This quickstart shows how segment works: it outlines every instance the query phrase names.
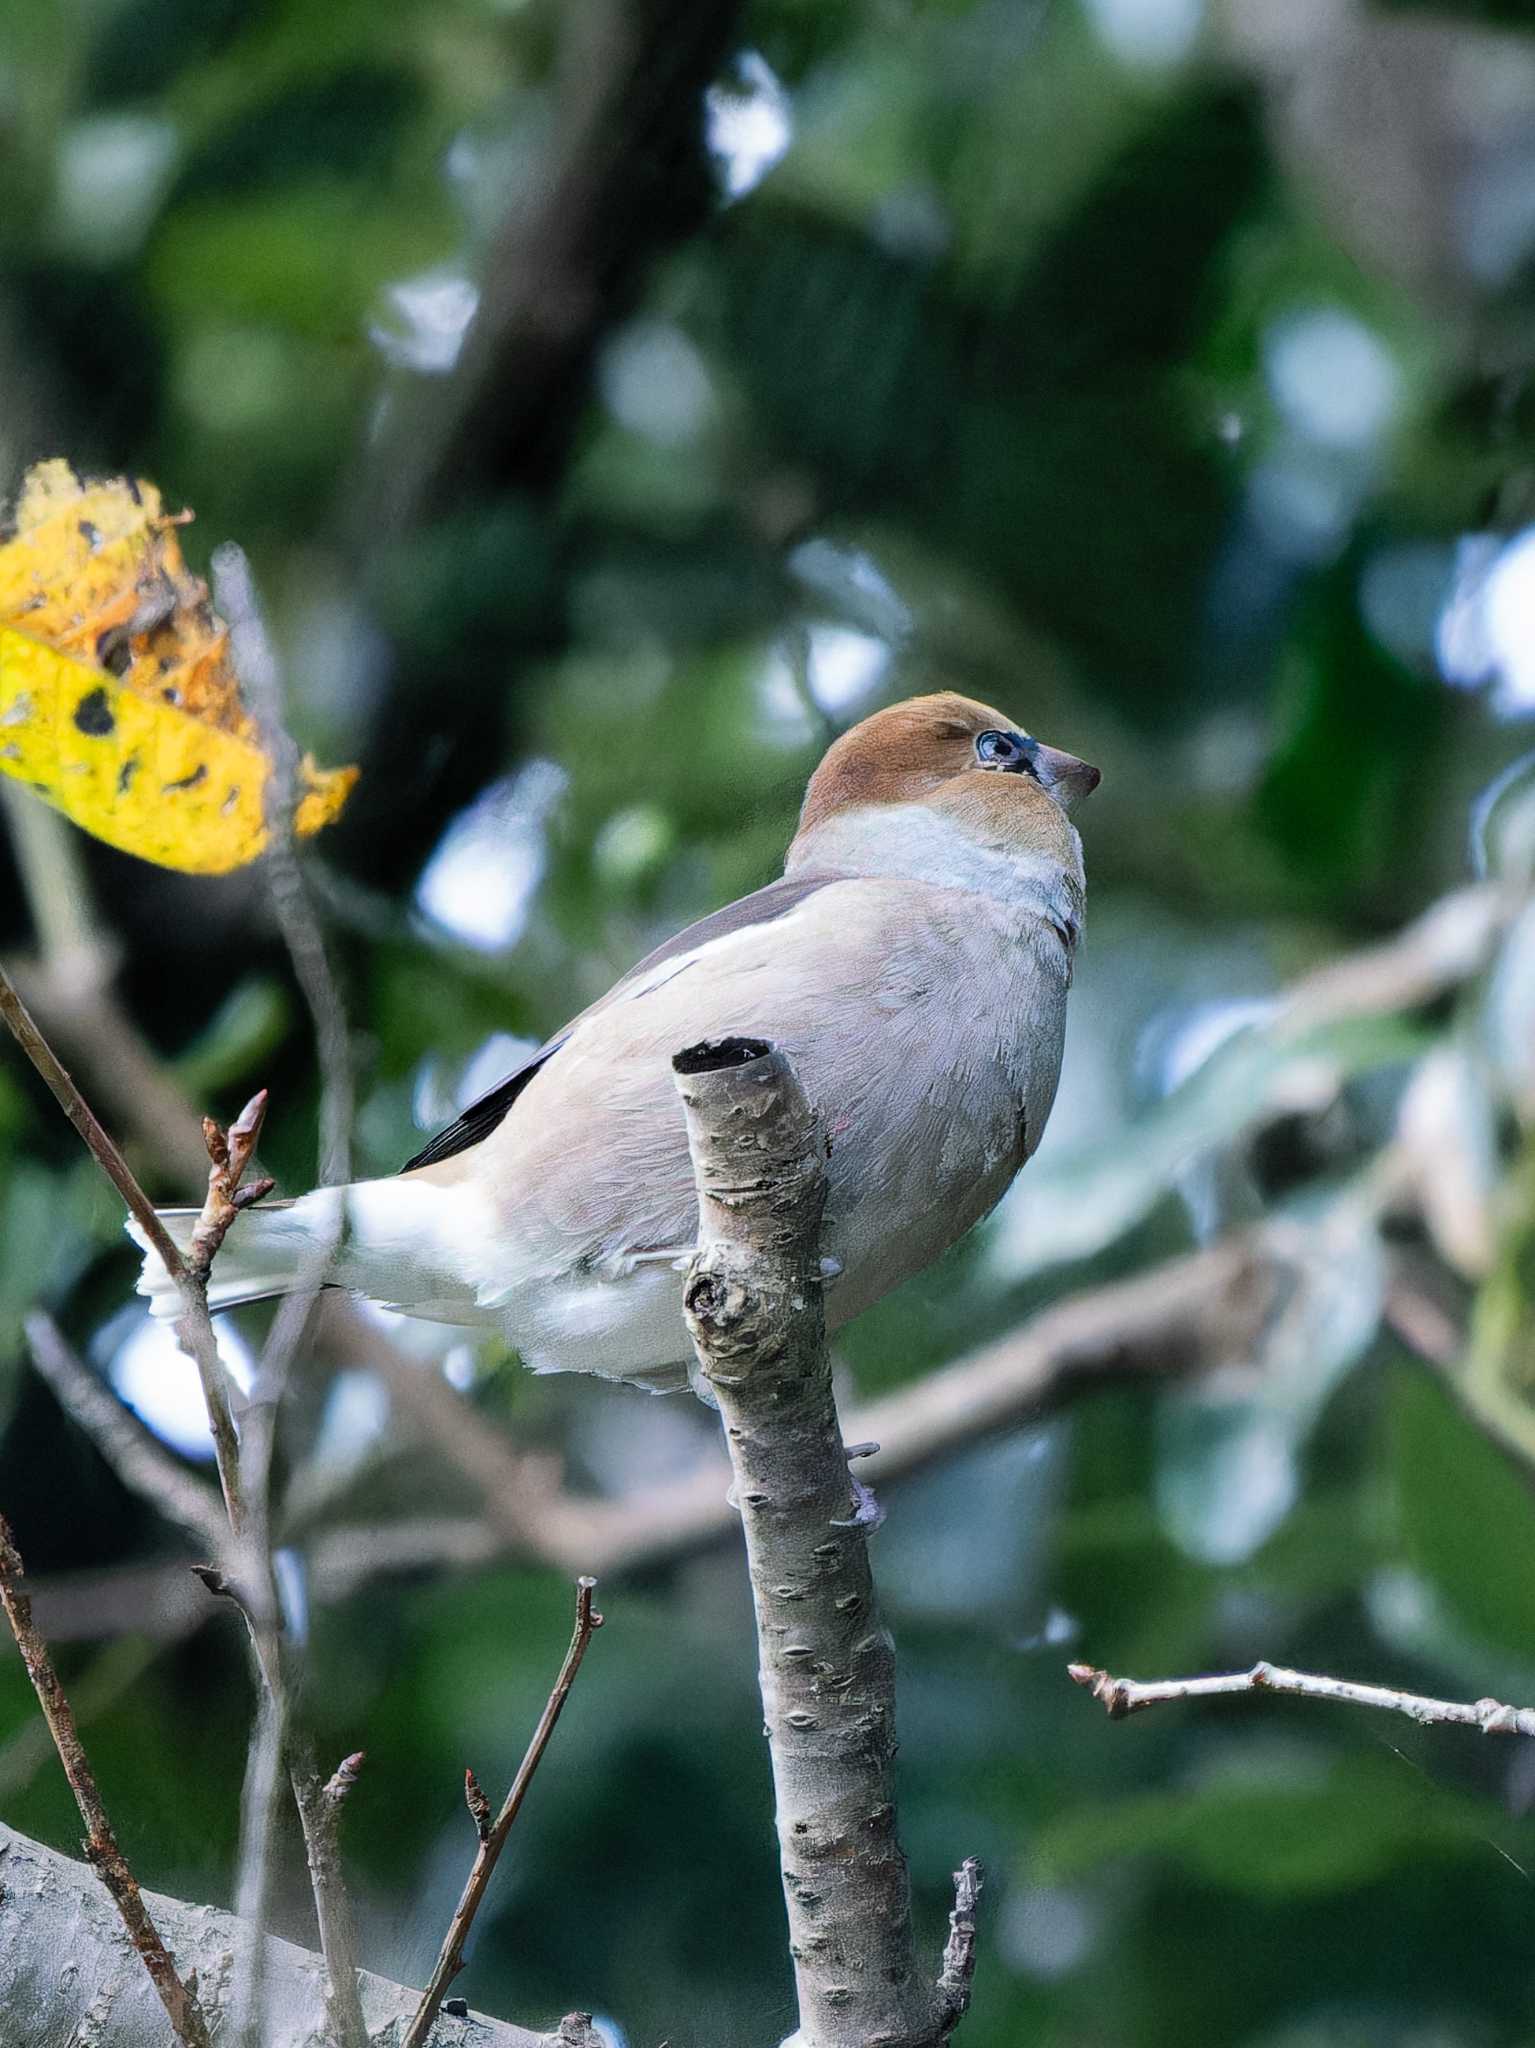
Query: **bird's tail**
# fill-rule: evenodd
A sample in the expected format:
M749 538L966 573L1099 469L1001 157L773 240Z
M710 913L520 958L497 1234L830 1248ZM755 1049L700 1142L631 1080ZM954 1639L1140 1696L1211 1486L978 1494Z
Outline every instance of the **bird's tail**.
M240 1213L214 1259L208 1290L209 1308L216 1311L229 1309L325 1283L340 1247L344 1220L344 1189L323 1189L293 1200L258 1205ZM136 1291L148 1298L152 1316L172 1319L180 1313L180 1294L158 1253L151 1248L141 1226L130 1218L126 1229L145 1255ZM188 1250L199 1212L196 1208L161 1209L156 1213L179 1249Z

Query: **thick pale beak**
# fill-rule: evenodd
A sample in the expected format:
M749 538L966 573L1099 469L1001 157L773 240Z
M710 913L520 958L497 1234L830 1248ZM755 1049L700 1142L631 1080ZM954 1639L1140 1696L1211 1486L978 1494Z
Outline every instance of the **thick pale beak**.
M1067 812L1097 787L1102 777L1098 768L1060 750L1035 742L1032 764L1042 784Z

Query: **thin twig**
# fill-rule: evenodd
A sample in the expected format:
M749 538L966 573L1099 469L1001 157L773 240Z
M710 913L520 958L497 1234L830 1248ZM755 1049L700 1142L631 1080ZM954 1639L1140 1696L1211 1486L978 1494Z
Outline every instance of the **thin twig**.
M271 1407L252 1408L248 1434L256 1441L254 1456L241 1465L247 1488L247 1564L258 1580L254 1601L246 1587L194 1566L211 1591L233 1598L244 1614L260 1681L260 1698L245 1780L240 1859L240 1914L257 1932L246 1954L241 1998L235 1999L237 2022L254 2034L262 2016L266 1946L261 1936L265 1927L283 1764L300 1821L327 1981L327 2008L339 2048L367 2048L368 2034L358 1986L360 1954L336 1844L343 1786L334 1793L320 1781L306 1740L293 1724L284 1641L277 1627L278 1605L272 1571L267 1482L271 1445Z
M24 1568L7 1523L0 1516L0 1599L87 1830L86 1854L115 1902L132 1944L143 1961L178 2040L187 2048L209 2048L209 2029L195 1990L183 1981L154 1924L108 1819L67 1699L44 1642L33 1624L30 1599L20 1588Z
M1261 1661L1247 1671L1223 1675L1140 1682L1111 1676L1108 1672L1081 1663L1068 1665L1069 1676L1103 1704L1111 1718L1121 1718L1165 1702L1251 1694L1262 1692L1361 1706L1403 1714L1421 1725L1457 1725L1473 1727L1486 1734L1535 1736L1535 1708L1517 1707L1486 1698L1471 1702L1457 1702L1285 1668Z
M247 558L238 546L229 542L216 550L212 565L216 602L228 622L234 663L272 765L265 792L266 850L264 868L276 919L313 1021L321 1076L319 1181L324 1186L348 1181L355 1089L347 1021L323 933L314 912L297 853L294 821L300 790L298 751L285 727L280 673ZM306 1752L292 1741L280 1654L267 1676L290 1755L290 1778L301 1821L320 1937L329 1977L328 2006L343 2048L365 2048L367 2033L357 1988L358 1946L335 1838L340 1805L327 1799ZM269 1484L277 1412L333 1252L345 1226L344 1201L338 1197L327 1239L312 1252L279 1307L262 1352L249 1419L243 1481L252 1512L259 1517L269 1569ZM271 1813L263 1853L270 1850Z
M577 1580L575 1620L572 1637L555 1684L500 1811L486 1834L471 1803L481 1841L434 1970L401 2048L424 2048L447 1989L464 1966L464 1949L497 1862L556 1725L594 1632L603 1625L603 1616L592 1608L596 1580L586 1575Z
M268 1105L268 1092L264 1087L247 1102L237 1118L226 1129L210 1117L203 1117L202 1132L210 1163L204 1204L192 1233L186 1260L187 1270L206 1287L212 1262L241 1209L251 1206L276 1186L269 1176L244 1184L244 1175L254 1156Z
M271 763L265 802L267 845L264 867L275 916L314 1024L321 1079L319 1181L327 1186L348 1180L355 1093L347 1022L321 927L314 913L296 850L294 819L299 796L299 754L285 727L279 669L246 556L236 545L226 543L213 557L216 600L228 620L234 661ZM268 1684L290 1759L290 1779L302 1826L322 1949L328 1967L330 2015L344 2048L365 2048L366 2027L357 1990L358 1946L336 1845L339 1802L327 1798L307 1755L293 1740L280 1653L269 1663ZM324 1270L345 1226L344 1202L338 1197L328 1238L313 1251L279 1307L263 1350L247 1424L242 1480L252 1516L260 1520L263 1551L269 1555L270 1473L277 1412L323 1281ZM260 1863L268 1860L275 1811L267 1810L261 1845L248 1845Z
M970 2003L976 1961L977 1909L985 1874L976 1858L966 1858L954 1875L955 1900L935 1993L935 2016L940 2037L946 2038L964 2016Z
M356 1750L345 1758L322 1787L322 1795L328 1806L338 1810L357 1783L366 1760L366 1752Z
M256 1655L263 1679L257 1693L253 1726L248 1742L241 1800L240 1843L234 1909L244 1937L236 1954L231 1993L231 2031L238 2048L260 2048L267 2005L267 1934L275 1858L272 1851L277 1806L283 1779L283 1754L288 1734L285 1692L267 1681L267 1669L276 1662L275 1653L265 1658L259 1646ZM241 1600L255 1646L262 1638Z
M338 1832L345 1793L357 1772L333 1792L331 1787L342 1774L323 1784L315 1770L306 1744L295 1752L292 1781L299 1812L321 1946L328 1976L327 2009L341 2048L367 2048L370 2038L361 2003L359 1984L360 1959L354 1921L340 1861ZM361 1752L348 1761L361 1765Z
M189 1348L184 1328L197 1340L193 1355L198 1365L227 1515L237 1543L250 1544L250 1507L242 1466L242 1444L235 1428L229 1382L217 1352L207 1302L208 1279L212 1263L240 1209L270 1190L270 1178L242 1185L264 1120L268 1098L264 1088L249 1100L228 1130L209 1117L202 1120L202 1134L209 1161L205 1199L191 1236L189 1250L175 1274L185 1308L176 1330L185 1350ZM249 1578L253 1561L247 1557L242 1568Z
M257 1395L247 1407L240 1468L248 1535L248 1566L259 1588L255 1612L246 1604L246 1616L262 1684L262 1708L250 1760L242 1819L241 1884L249 1899L248 1916L258 1929L264 1928L279 1806L280 1763L284 1762L304 1841L321 1950L327 1969L327 2008L339 2048L367 2048L368 2035L358 1987L360 1954L337 1845L340 1799L328 1796L291 1708L287 1646L277 1627L278 1602L272 1564L270 1481L277 1412L289 1360L285 1352L273 1373L265 1352L257 1376ZM253 2000L246 2008L253 2027L260 2017L265 1948L259 1941L254 1949Z
M465 1796L467 1805L479 1839L482 1843L489 1840L492 1827L492 1815L489 1800L472 1768L465 1767Z

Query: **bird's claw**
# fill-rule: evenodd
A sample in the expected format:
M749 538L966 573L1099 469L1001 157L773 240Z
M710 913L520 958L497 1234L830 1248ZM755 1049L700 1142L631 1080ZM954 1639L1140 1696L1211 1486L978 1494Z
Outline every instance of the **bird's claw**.
M839 1528L861 1528L867 1531L875 1530L885 1521L885 1511L872 1488L864 1484L849 1470L849 1481L852 1489L854 1511L851 1517L844 1519L834 1519L831 1526ZM849 1461L877 1453L880 1447L877 1442L865 1442L846 1447L846 1455Z

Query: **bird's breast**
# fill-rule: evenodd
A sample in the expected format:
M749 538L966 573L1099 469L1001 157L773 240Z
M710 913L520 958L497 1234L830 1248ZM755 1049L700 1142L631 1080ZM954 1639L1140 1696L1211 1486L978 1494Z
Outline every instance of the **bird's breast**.
M1060 1064L1068 968L1058 935L1050 929L1020 939L1016 928L978 916L961 927L928 933L905 960L894 962L880 1000L883 1029L865 1033L830 1031L823 1045L807 1045L800 1070L829 1137L826 1247L844 1268L827 1301L831 1320L841 1323L930 1262L993 1208L1040 1138L1054 1097Z

